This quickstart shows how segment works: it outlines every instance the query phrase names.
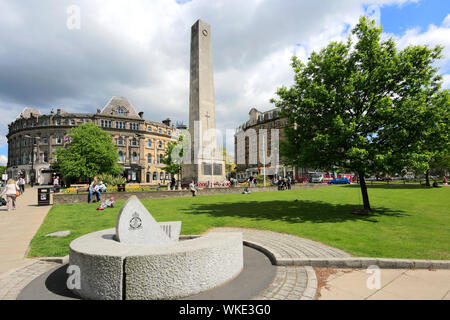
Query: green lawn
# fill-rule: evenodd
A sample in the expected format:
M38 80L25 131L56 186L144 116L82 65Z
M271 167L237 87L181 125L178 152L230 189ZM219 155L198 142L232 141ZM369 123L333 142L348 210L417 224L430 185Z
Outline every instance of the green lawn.
M351 214L354 209L361 207L362 203L359 186L351 185L300 190L254 193L249 195L237 194L198 197L194 198L176 198L144 200L144 204L158 221L182 220L182 234L200 234L213 227L223 226L248 227L288 233L315 240L337 247L356 256L431 259L450 259L450 187L430 188L404 185L379 185L369 186L369 195L374 214L368 217ZM68 245L74 239L86 233L114 227L119 208L124 202L118 202L116 208L103 211L96 211L97 204L54 205L32 242L29 256L63 256L68 254ZM64 238L44 238L45 234L63 230L71 230L71 235Z

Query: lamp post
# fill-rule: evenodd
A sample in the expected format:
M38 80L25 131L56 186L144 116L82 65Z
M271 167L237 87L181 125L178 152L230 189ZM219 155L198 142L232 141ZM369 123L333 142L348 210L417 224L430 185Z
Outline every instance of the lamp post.
M29 135L25 135L26 138L30 138L32 143L32 166L30 176L30 184L32 188L34 185L35 180L36 176L34 169L35 148L36 144L35 143L35 139L40 139L40 137L33 137Z

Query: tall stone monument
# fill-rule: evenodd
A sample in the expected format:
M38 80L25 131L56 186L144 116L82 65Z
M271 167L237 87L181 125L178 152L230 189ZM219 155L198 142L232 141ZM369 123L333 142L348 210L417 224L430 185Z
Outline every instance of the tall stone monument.
M213 65L212 50L211 29L210 25L198 19L191 29L190 75L189 122L189 131L191 139L190 144L191 145L190 164L184 164L182 170L183 180L187 181L192 180L196 182L205 182L214 183L226 181L225 165L222 152L217 149L216 138L216 125L214 95Z

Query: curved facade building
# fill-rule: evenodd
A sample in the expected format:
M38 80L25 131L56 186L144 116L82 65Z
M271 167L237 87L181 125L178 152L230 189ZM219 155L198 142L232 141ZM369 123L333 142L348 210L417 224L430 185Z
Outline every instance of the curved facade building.
M37 109L27 108L9 125L8 140L8 164L6 172L10 178L17 179L19 175L23 175L28 183L32 181L39 184L51 184L53 172L50 165L55 161L53 154L58 147L63 147L68 141L67 134L70 129L90 121L110 133L118 151L118 161L124 168L123 174L129 182L159 184L167 182L172 177L164 171L165 165L160 162L164 155L168 144L176 134L176 128L171 125L170 119L160 122L148 121L143 118L143 112L138 113L127 99L122 97L113 97L102 110L97 109L96 113L70 113L60 108L56 112L52 111L48 114L41 114Z

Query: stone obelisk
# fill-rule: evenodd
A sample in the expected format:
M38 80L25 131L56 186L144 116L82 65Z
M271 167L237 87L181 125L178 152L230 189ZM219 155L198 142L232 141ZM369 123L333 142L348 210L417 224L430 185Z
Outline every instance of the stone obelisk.
M212 183L222 182L226 180L225 169L225 165L222 153L217 148L215 131L216 127L214 93L213 65L212 50L211 29L210 25L198 19L191 29L190 75L189 121L189 131L191 139L191 151L190 164L183 164L183 180L194 180L195 182Z

